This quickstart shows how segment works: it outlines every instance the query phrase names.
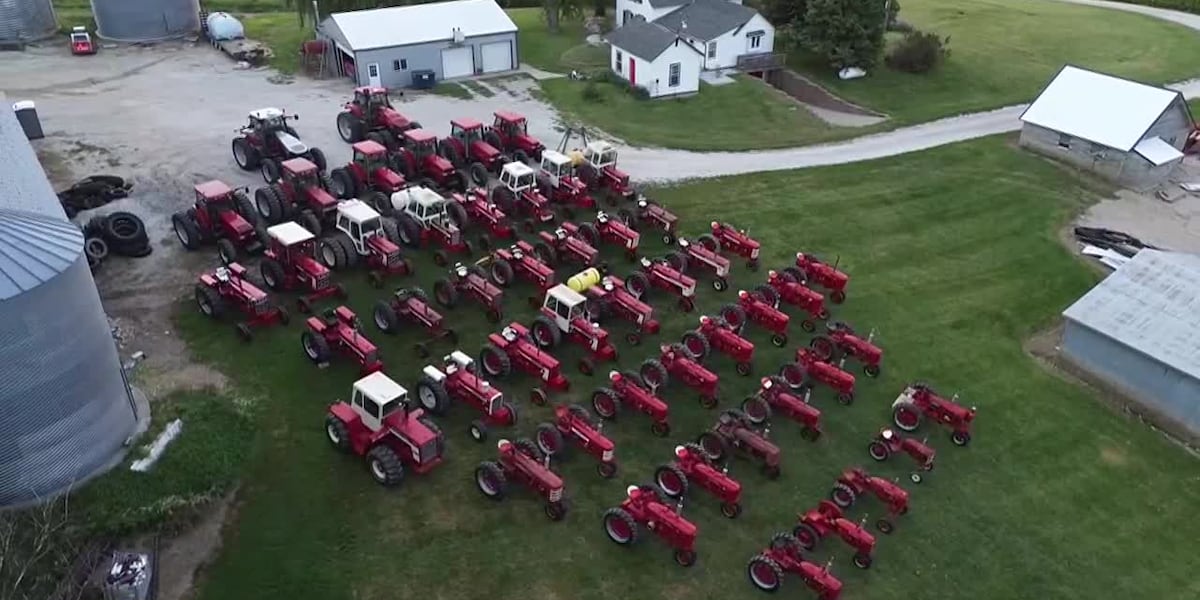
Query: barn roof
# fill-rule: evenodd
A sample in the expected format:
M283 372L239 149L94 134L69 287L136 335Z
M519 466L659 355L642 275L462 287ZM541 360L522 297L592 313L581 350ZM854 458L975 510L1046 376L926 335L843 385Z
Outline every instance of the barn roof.
M1131 151L1176 98L1182 97L1179 92L1115 77L1068 65L1063 68L1020 117L1022 121L1126 152Z
M328 17L336 26L352 50L357 51L406 45L452 39L454 27L460 29L465 37L470 37L515 32L519 29L494 0L453 0L451 1L335 13Z
M678 39L676 34L655 22L649 22L639 19L635 19L609 33L605 39L613 46L642 59L652 61L660 55Z
M1138 252L1129 262L1122 266L1064 311L1063 316L1133 349L1194 377L1200 377L1200 320L1195 316L1200 315L1200 255L1144 249Z

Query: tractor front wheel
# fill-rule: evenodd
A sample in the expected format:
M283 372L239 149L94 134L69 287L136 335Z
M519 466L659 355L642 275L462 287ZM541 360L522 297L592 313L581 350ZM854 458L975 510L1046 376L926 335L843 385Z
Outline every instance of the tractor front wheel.
M780 348L785 347L788 341L788 336L785 334L773 334L771 337L771 343L775 346Z
M490 499L498 501L503 499L506 493L508 483L502 468L496 463L491 461L487 461L480 464L475 471L475 478L477 487L484 496Z
M870 568L873 562L872 558L869 554L861 553L856 553L852 560L853 564L857 567L865 570Z
M372 476L377 483L386 487L395 487L402 483L405 473L403 465L398 455L391 447L379 445L371 449L367 456L368 466Z
M487 440L488 436L488 427L480 420L473 420L468 428L468 432L472 439L481 443Z
M739 375L743 376L747 376L751 374L752 370L752 364L748 362L740 362L735 365L735 370Z
M260 173L264 180L268 184L272 184L279 180L280 176L280 163L274 159L270 158L265 158L261 160L260 169Z
M886 535L890 535L894 530L894 524L890 520L886 519L880 519L876 521L876 528L882 533Z
M778 479L781 475L781 468L777 465L764 465L762 469L765 476L770 480L774 480Z
M886 461L890 456L891 453L889 447L884 443L877 441L872 441L868 447L868 452L872 459L878 462Z
M848 406L853 404L855 397L853 392L841 392L837 394L837 401L844 406Z
M956 431L951 434L951 440L956 446L965 447L970 443L971 437L970 433L963 431Z
M651 424L651 433L658 437L666 437L670 432L670 424L666 421L656 421Z
M339 451L344 452L349 452L351 448L350 443L349 429L345 422L341 419L333 415L328 415L326 422L326 431L327 437L332 445Z
M697 562L697 555L696 551L679 549L674 551L674 559L677 564L684 567L691 567Z
M875 378L880 375L881 369L878 364L867 364L863 366L864 375L865 374L869 377Z
M602 478L609 479L614 478L618 471L618 465L614 460L609 462L599 462L596 467L597 472Z
M742 506L736 502L723 502L720 507L720 511L724 517L731 519L737 518L742 513Z
M686 297L681 297L678 301L678 306L681 311L685 313L689 313L694 310L695 306L693 299Z
M555 502L548 502L544 508L544 512L549 519L556 522L564 519L568 511L565 501L557 501Z
M846 300L846 295L844 291L840 290L835 290L831 292L830 297L831 301L835 304L841 304Z

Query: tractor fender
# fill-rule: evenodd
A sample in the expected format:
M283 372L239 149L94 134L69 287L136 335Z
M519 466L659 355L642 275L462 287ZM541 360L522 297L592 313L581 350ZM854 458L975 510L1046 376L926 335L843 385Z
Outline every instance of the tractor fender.
M446 379L447 375L437 368L431 365L427 365L422 370L423 375L433 381L442 382Z
M900 394L892 404L892 409L894 410L901 406L914 406L915 403L911 394L908 390L906 390Z
M349 404L340 401L329 406L329 413L338 419L350 425L354 424L359 418L357 414L353 410Z
M321 318L317 316L311 316L306 319L306 325L308 329L317 334L323 334L328 328L326 322Z

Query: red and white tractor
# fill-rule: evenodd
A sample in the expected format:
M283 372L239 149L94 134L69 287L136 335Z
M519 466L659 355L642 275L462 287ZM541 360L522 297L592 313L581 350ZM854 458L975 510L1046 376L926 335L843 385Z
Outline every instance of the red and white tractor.
M537 233L537 241L533 247L534 251L543 262L553 267L563 263L572 263L580 265L586 268L596 265L599 254L598 250L578 234L578 230L571 223L563 223L561 227L556 228L553 232L541 231Z
M535 162L540 160L545 150L544 144L534 137L528 134L528 126L527 119L522 115L511 111L501 110L494 112L494 122L486 132L484 138L489 144L503 152L510 153L514 160L523 163Z
M583 150L583 162L576 168L579 175L591 191L604 194L610 205L616 205L619 200L628 200L636 197L636 191L630 183L629 175L617 168L617 149L607 141L598 140L587 143Z
M868 446L868 453L875 461L880 462L886 461L892 454L906 454L916 463L920 471L928 472L933 470L936 451L927 444L927 440L919 440L913 437L905 436L889 427L881 430ZM920 472L913 472L908 476L913 483L919 484L924 480Z
M447 200L432 189L420 186L411 186L393 194L391 200L395 210L400 213L397 218L398 237L404 245L414 248L436 245L440 247L433 255L434 263L439 266L445 266L449 262L448 253L472 254L474 249L470 241L466 239L462 230L451 221L447 214Z
M756 588L765 592L774 593L781 588L785 574L794 574L800 577L806 586L815 593L818 600L839 600L843 584L831 572L832 558L824 566L805 560L799 542L790 533L778 533L773 538L769 546L749 561L747 568L747 577Z
M86 28L82 26L74 26L70 34L70 46L72 55L93 55L97 53L97 48Z
M255 190L255 206L263 221L269 224L275 224L293 217L316 235L320 235L322 227L331 221L338 201L330 192L332 183L327 174L319 171L316 164L304 158L294 158L282 162L280 176L266 187Z
M536 430L535 439L538 447L544 455L552 458L566 453L568 443L573 443L581 450L597 459L596 471L600 476L607 479L615 476L618 470L618 465L615 455L615 444L602 433L602 423L596 422L586 409L578 405L559 404L554 409L554 421L541 423Z
M392 487L402 484L407 470L419 474L427 474L442 463L445 449L444 434L422 410L410 408L407 390L383 373L375 372L358 380L353 384L350 402L338 401L329 407L325 427L328 440L337 450L365 458L371 476L381 485Z
M698 528L680 514L668 502L660 490L653 485L630 486L626 490L627 498L617 507L608 509L603 516L603 527L610 540L621 546L630 546L639 540L642 526L648 529L674 550L674 561L681 566L689 567L695 564L697 557L695 546Z
M788 328L790 321L790 316L774 307L762 298L761 294L739 290L737 303L723 305L719 311L720 317L740 335L743 331L746 323L753 323L771 333L771 343L777 347L784 347L788 340Z
M404 276L412 274L413 266L401 255L401 249L397 244L399 237L397 223L385 218L364 202L359 200L347 200L339 203L334 221L334 233L320 241L319 254L322 263L329 269L337 270L355 267L361 260L368 269L368 280L376 288L381 288L384 278L391 276Z
M789 273L772 270L768 272L768 282L757 286L755 290L762 300L777 308L781 302L798 307L808 315L800 323L801 329L807 332L813 332L817 329L814 320L827 320L830 315L824 304L824 297L819 293L807 287Z
M847 406L853 403L855 395L855 377L838 366L821 360L815 352L808 348L799 348L795 353L796 362L783 365L780 369L779 374L793 390L801 392L807 400L813 387L818 384L829 387L836 393L838 402Z
M695 442L711 462L722 463L734 452L762 463L761 469L768 479L777 479L781 473L782 454L778 446L767 439L767 430L757 431L747 417L739 409L727 409L720 414L717 421L710 430L700 434Z
M507 215L515 219L519 217L523 219L522 228L527 232L532 232L538 225L553 223L555 216L551 209L549 201L536 187L536 176L532 168L524 163L512 162L504 165L499 172L499 186L491 189L491 200Z
M804 398L791 394L785 381L779 375L761 378L760 387L752 396L745 399L741 406L742 412L752 424L759 425L766 423L775 412L798 423L802 427L801 438L813 442L821 436L821 412L806 402Z
M726 323L719 317L711 317L706 315L699 318L699 328L683 333L680 343L701 362L708 357L711 351L715 350L732 358L735 362L735 370L740 375L746 376L751 374L754 350L754 344L740 336Z
M677 241L680 250L670 254L665 258L673 268L682 273L694 273L701 270L708 272L712 277L711 285L715 291L723 291L728 288L728 279L730 271L730 265L729 260L699 244L694 244L685 238L680 237Z
M804 550L814 551L822 539L832 536L840 537L855 553L852 559L853 564L860 569L869 569L873 562L873 552L876 541L874 536L863 527L862 523L856 523L845 518L840 508L827 500L822 500L817 507L798 515L798 521L792 533Z
M351 359L358 363L362 376L385 369L377 348L362 332L361 324L355 313L345 306L340 306L326 311L321 316L310 316L306 321L307 330L302 333L301 344L305 355L320 368L326 368L335 352Z
M423 289L418 287L408 289L398 288L390 298L376 302L373 312L373 320L380 331L387 334L397 334L402 328L402 322L419 327L426 332L428 338L415 344L416 354L422 358L430 356L428 345L443 338L452 344L457 344L458 336L455 330L447 326L445 318L432 308Z
M313 233L294 222L289 221L272 226L267 229L268 245L260 264L260 275L267 287L276 292L298 291L302 294L297 300L299 311L310 314L314 303L332 297L344 300L349 296L344 287L333 282L331 271L316 259L317 252L316 239Z
M435 134L427 130L417 128L403 131L403 141L391 157L392 168L404 176L406 180L422 187L448 190L465 191L470 183L468 176L455 168L455 164L438 154L438 142Z
M869 474L861 467L846 469L838 478L830 494L830 498L839 508L846 509L852 507L859 498L869 494L874 496L887 507L889 517L876 520L876 528L885 535L894 532L893 518L908 513L908 492L895 483Z
M700 364L697 357L681 344L662 345L660 347L660 357L645 360L640 366L639 373L642 380L652 391L656 391L667 384L669 380L673 378L699 392L699 401L704 408L714 408L718 402L718 387L719 379L717 375Z
M237 261L240 254L261 252L267 244L266 230L244 188L233 189L223 182L213 180L194 185L194 206L185 211L175 213L172 217L173 231L186 250L194 250L206 243L215 241L219 257L222 263L227 265Z
M686 313L695 309L695 293L696 281L673 268L665 260L642 257L640 261L640 270L632 273L625 279L626 289L639 299L645 298L651 288L663 289L677 296L677 304L680 310Z
M200 275L194 289L194 298L201 313L211 318L220 319L229 311L230 305L247 318L234 326L238 334L244 341L250 341L252 337L251 327L266 326L275 324L286 325L289 321L289 315L285 309L270 302L268 295L252 284L247 277L245 268L237 263L232 263Z
M576 175L574 163L571 158L555 150L545 150L540 159L540 167L537 176L537 186L540 193L562 209L564 216L569 219L574 218L575 210L593 210L596 206L595 201L588 192L588 186Z
M513 322L497 333L489 334L487 343L481 351L479 361L484 373L491 377L501 378L510 374L514 368L540 379L551 391L566 391L569 387L569 380L561 373L559 361L553 356L542 350L531 339L529 331L521 323ZM544 403L545 392L535 388L533 404Z
M618 215L628 225L635 228L645 227L659 231L664 245L670 246L674 245L676 241L678 217L661 205L642 196L638 196L635 208L623 208L618 211Z
M406 186L406 181L403 176L393 171L388 164L387 150L383 145L369 140L355 143L352 147L352 160L344 166L333 169L330 173L330 192L339 199L362 198L376 210L389 217L395 212L389 196Z
M795 267L790 267L784 270L791 273L799 280L822 287L830 291L830 300L835 304L842 304L846 298L846 288L850 277L836 266L824 262L816 255L799 252L796 255Z
M637 231L602 211L598 211L594 222L576 225L565 221L561 225L571 235L576 235L586 241L590 246L597 247L603 243L620 248L628 261L636 261L640 237Z
M597 323L591 321L587 312L587 298L566 286L559 284L546 292L539 315L535 317L530 327L532 338L539 347L549 350L559 346L564 336L570 341L582 347L589 355L580 359L578 367L581 373L588 375L594 374L596 363L617 360L617 350L609 340L609 334Z
M760 243L749 236L745 229L739 229L727 223L713 221L710 225L710 233L699 235L697 242L713 252L724 252L733 254L747 259L747 267L752 271L758 271L759 265Z
M586 293L589 299L589 308L594 318L601 322L609 316L615 316L628 322L636 327L637 331L626 333L625 340L632 345L639 345L643 335L656 335L660 329L660 324L654 317L654 310L652 306L640 300L626 289L624 281L614 276L601 276L597 270L595 276L599 283L587 286Z
M469 406L480 414L480 418L472 421L467 432L477 442L485 441L493 427L512 428L518 424L518 413L516 407L505 399L502 392L479 374L473 360L463 352L456 350L444 357L441 369L432 365L425 366L417 386L417 401L428 412L438 416L447 414L453 402Z
M390 101L388 89L376 86L363 86L354 89L354 96L350 101L344 104L343 109L337 116L336 123L339 135L347 143L355 143L365 140L372 141L393 150L399 147L405 131L422 128L420 123L409 119L394 109Z
M297 132L287 122L291 120L298 120L298 115L285 113L284 109L269 107L249 111L247 124L239 129L231 144L233 158L240 168L248 171L258 169L267 185L273 183L281 176L281 163L293 158L304 158L312 162L323 175L327 167L326 157L320 149L309 146L299 139Z
M502 287L509 287L515 279L522 279L538 287L538 294L531 296L531 304L537 305L539 297L556 284L556 275L554 270L539 259L530 243L520 240L508 248L500 248L494 251L489 260L489 273L493 282Z
M951 398L942 397L928 385L923 383L912 383L902 392L893 403L892 408L893 421L897 427L906 432L917 431L924 418L951 429L951 441L958 446L967 446L971 440L971 426L977 412L976 407L965 407L959 404L957 394Z
M452 193L446 206L449 220L462 231L471 226L485 230L486 234L479 238L480 245L485 250L491 248L496 241L515 238L510 218L498 206L489 200L486 189L474 188L464 194Z
M742 511L740 500L742 488L740 483L712 465L703 451L698 445L691 443L674 447L674 461L658 467L655 472L655 480L659 488L669 497L682 503L685 496L692 486L698 487L712 495L721 503L720 508L722 515L731 519L740 515Z
M477 186L486 187L490 178L489 173L499 173L505 159L500 149L496 148L485 140L483 124L477 120L469 118L451 120L451 135L440 140L438 146L439 153L458 168L466 168L472 180Z
M438 303L447 308L453 308L457 306L464 295L482 307L488 322L495 323L499 322L503 315L503 291L488 280L483 269L475 265L468 266L457 262L449 271L448 276L435 282L434 296Z
M853 357L862 363L864 373L870 377L877 377L881 370L882 349L873 343L874 335L874 330L865 338L858 336L849 324L839 321L827 323L827 335L821 335L813 338L810 342L810 346L822 360L831 361L837 359L844 362L846 358Z
M551 521L559 521L566 517L568 509L564 492L564 481L547 466L548 462L530 439L519 439L514 442L503 439L498 442L498 460L482 462L476 469L474 477L478 488L485 497L497 501L503 500L507 494L510 483L518 483L545 498L544 512Z
M638 375L631 373L622 374L612 370L609 375L609 387L599 388L592 393L592 407L603 420L616 420L622 406L647 415L652 419L651 430L656 436L664 437L670 432L669 415L669 405L661 399L651 390L644 386Z

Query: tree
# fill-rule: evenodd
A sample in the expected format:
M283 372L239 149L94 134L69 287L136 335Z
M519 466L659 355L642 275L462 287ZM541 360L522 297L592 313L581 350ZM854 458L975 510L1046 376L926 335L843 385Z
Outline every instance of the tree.
M585 0L543 0L543 16L546 22L548 31L552 33L560 33L560 22L565 19L573 18L577 18L582 15L585 4ZM595 7L596 5L593 1L590 6Z
M885 30L886 0L808 0L803 22L797 32L797 38L804 47L824 59L834 70L849 67L867 68L877 63L884 47L883 38Z
M802 24L807 8L808 0L765 0L762 5L764 18L778 29L793 27L798 27Z
M423 3L419 0L317 0L319 12L322 18L331 13L392 6L396 6ZM313 0L285 0L286 5L295 9L302 24L313 22Z

